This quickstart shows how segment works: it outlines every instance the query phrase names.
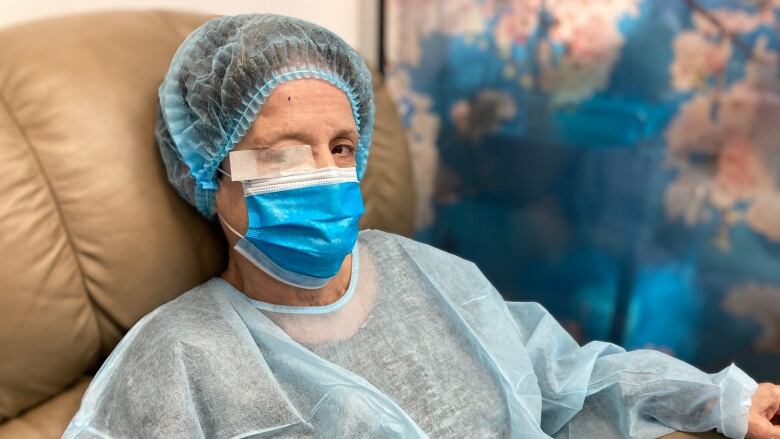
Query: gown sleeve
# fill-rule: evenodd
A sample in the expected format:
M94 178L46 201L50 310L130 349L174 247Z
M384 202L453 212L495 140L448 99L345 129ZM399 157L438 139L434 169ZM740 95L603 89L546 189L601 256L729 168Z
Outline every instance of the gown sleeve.
M517 325L531 361L542 393L542 428L549 435L566 438L603 437L656 437L675 431L700 432L715 429L729 438L743 438L747 431L747 417L752 395L757 387L756 382L733 364L718 373L707 374L688 364L658 351L642 350L627 352L622 348L609 343L593 342L580 346L541 305L533 303L506 302Z

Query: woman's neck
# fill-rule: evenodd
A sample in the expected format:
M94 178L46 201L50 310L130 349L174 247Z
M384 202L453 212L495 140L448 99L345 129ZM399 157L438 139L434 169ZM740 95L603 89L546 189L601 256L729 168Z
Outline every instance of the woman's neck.
M235 288L252 299L274 304L293 306L321 306L328 305L336 301L345 294L351 278L352 258L351 254L346 257L336 275L323 287L316 289L305 289L292 286L279 281L270 276L245 259L232 248L230 251L227 269L222 273L221 277Z

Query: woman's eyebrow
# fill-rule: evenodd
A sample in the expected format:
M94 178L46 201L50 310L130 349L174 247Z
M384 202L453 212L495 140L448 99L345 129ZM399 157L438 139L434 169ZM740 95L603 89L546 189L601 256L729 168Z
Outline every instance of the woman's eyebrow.
M334 134L333 138L344 138L348 139L353 140L353 141L357 139L357 134L355 129L351 128L346 128L338 131Z

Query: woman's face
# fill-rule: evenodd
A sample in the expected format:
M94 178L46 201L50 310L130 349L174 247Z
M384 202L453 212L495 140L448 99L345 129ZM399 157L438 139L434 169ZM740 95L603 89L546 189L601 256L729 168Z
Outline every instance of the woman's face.
M358 138L350 104L345 93L330 83L316 79L297 79L277 86L263 105L260 113L250 129L233 150L280 148L306 144L311 146L314 160L318 168L327 167L354 167ZM247 213L241 182L233 182L221 173L220 186L216 194L216 211L241 234L247 230ZM234 234L225 232L229 242L232 247L238 239ZM230 172L229 160L227 157L221 166L224 171Z

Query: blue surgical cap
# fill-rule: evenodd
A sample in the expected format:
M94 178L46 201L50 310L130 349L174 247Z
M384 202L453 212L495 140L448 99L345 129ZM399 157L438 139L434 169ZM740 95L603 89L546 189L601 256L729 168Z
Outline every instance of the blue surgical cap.
M156 125L156 137L167 171L168 178L179 194L208 218L213 219L215 212L215 195L218 185L216 170L226 156L243 137L252 125L265 101L276 86L293 79L310 78L325 80L342 90L349 99L359 138L356 159L358 178L363 176L371 141L374 118L373 92L371 74L361 56L337 35L315 24L289 17L266 14L245 14L215 18L201 25L186 38L174 55L171 65L159 89L159 102Z

